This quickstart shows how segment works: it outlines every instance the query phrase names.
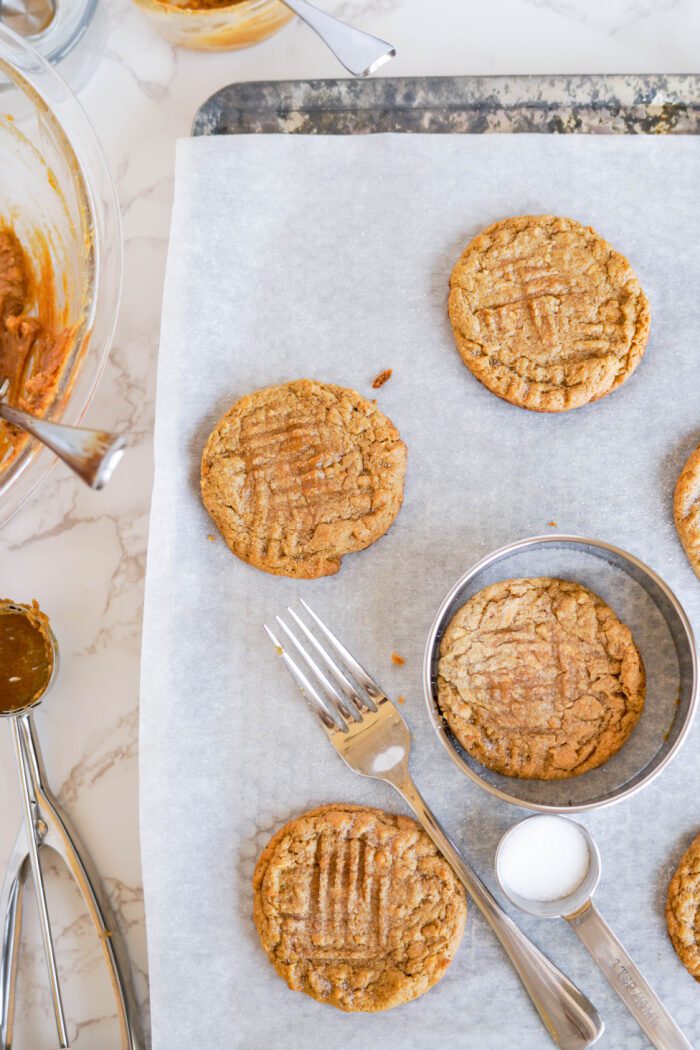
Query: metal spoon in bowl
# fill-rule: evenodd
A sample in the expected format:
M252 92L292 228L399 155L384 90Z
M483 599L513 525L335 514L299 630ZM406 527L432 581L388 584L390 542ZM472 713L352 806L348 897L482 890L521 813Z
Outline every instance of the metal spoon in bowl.
M5 399L9 386L9 380L0 380L0 418L23 429L39 440L64 462L91 488L99 490L108 482L127 445L124 437L102 431L59 424L42 419L7 404Z
M370 75L395 56L396 52L393 46L385 41L359 30L323 12L306 0L281 0L284 4L298 15L324 42L347 70L355 77L363 78Z

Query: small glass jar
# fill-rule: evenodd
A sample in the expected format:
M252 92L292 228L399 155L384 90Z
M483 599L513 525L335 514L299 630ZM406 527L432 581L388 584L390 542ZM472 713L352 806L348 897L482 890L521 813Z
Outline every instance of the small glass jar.
M294 13L279 0L237 0L224 6L215 5L207 6L206 0L189 0L192 6L187 6L188 0L169 2L165 0L134 0L156 27L169 41L184 47L207 50L230 50L244 48L260 42L278 31L292 19Z
M47 7L41 2L37 12L32 0L26 0L22 3L5 4L0 0L0 22L23 37L46 61L58 67L61 75L75 92L83 88L97 67L105 51L108 27L108 16L99 0L54 0L54 14L43 28L41 24L32 32L33 16L43 17Z

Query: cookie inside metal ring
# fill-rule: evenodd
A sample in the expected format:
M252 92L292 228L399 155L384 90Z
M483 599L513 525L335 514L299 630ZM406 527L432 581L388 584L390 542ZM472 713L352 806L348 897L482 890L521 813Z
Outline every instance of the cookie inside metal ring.
M438 702L446 722L464 749L485 767L510 777L551 780L573 777L600 766L620 750L639 720L645 702L645 668L631 632L601 598L575 581L545 577L503 580L476 593L453 617L441 640L437 687Z

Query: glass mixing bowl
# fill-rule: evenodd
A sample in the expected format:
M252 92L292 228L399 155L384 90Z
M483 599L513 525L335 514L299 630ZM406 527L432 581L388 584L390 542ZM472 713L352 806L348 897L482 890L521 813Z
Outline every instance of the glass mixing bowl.
M73 330L55 390L41 413L47 418L72 424L79 423L87 409L103 369L111 345L120 296L122 267L122 236L116 192L98 140L84 112L65 82L25 40L0 24L0 224L11 224L41 281L52 281L56 314L62 326ZM4 524L45 477L56 458L34 440L28 440L4 471L0 465L0 524Z

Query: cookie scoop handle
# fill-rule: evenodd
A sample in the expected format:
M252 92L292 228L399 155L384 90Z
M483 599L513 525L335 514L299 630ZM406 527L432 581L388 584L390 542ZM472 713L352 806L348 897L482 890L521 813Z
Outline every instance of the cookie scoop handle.
M574 984L528 939L503 910L479 877L466 862L418 791L404 767L399 777L389 780L409 805L417 818L437 847L450 864L504 948L552 1039L563 1050L580 1050L593 1044L604 1031L604 1023L592 1004Z
M579 912L567 917L578 936L652 1044L658 1050L692 1050L692 1045L686 1038L661 1001L592 902L588 901Z

